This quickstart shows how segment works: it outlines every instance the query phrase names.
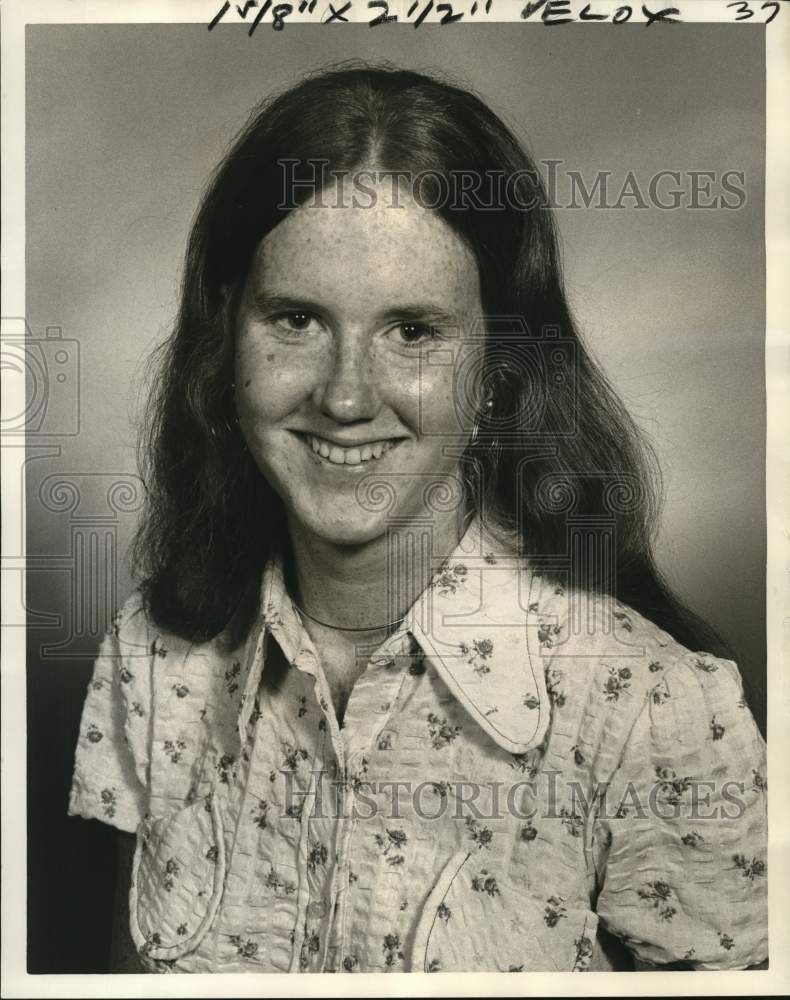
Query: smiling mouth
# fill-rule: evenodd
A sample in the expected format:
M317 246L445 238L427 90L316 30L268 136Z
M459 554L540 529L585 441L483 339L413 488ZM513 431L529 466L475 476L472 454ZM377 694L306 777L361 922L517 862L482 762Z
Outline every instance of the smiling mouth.
M317 458L325 461L330 464L340 466L359 466L379 459L399 444L402 439L384 439L364 444L360 446L345 448L313 434L301 432L296 432L301 441L308 447Z

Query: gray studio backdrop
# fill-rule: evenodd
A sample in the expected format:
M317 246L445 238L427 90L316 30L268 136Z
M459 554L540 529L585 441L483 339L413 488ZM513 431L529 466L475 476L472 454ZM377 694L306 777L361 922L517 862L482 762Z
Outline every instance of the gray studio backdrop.
M78 715L92 656L113 609L132 587L124 560L139 508L134 431L143 359L170 329L188 226L207 176L254 102L325 62L352 57L383 58L407 67L437 69L473 86L523 136L538 161L560 161L559 176L576 169L590 182L598 171L612 171L615 194L630 169L642 186L661 170L679 170L688 197L691 171L744 171L746 200L738 210L636 208L634 197L621 209L562 209L558 213L571 301L590 346L657 447L665 474L667 499L658 544L659 563L682 597L724 634L738 655L754 710L761 720L764 709L764 262L763 223L765 31L731 26L568 26L464 24L447 27L288 26L280 33L261 26L251 39L243 26L222 26L210 34L204 25L36 26L27 33L27 321L49 395L29 439L27 489L30 631L31 831L61 829ZM52 889L69 894L57 855L31 888L31 905L52 906ZM52 953L43 915L31 939L31 954ZM74 936L68 960L79 966L80 942ZM56 911L61 929L73 917Z

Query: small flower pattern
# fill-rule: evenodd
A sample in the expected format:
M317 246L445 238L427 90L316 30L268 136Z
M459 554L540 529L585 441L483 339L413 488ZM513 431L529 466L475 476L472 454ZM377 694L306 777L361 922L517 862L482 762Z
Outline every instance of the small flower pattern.
M274 890L277 894L281 894L287 896L295 894L297 888L295 883L286 879L280 877L272 866L268 873L264 884L269 888Z
M584 971L589 965L594 952L592 940L584 934L574 940L575 952L574 971Z
M241 669L241 663L236 659L225 672L225 685L227 693L230 695L234 694L239 688L239 677Z
M186 749L186 742L181 739L172 740L168 739L163 741L163 749L165 754L172 764L176 764L181 760L182 754Z
M560 814L562 824L570 836L575 837L581 837L584 829L584 819L566 807L561 807Z
M267 819L269 808L269 803L265 800L261 799L252 811L252 815L253 821L258 828L262 830L265 830L267 826Z
M650 695L652 703L659 706L665 704L670 698L670 694L665 683L662 682L653 689Z
M388 968L394 966L398 961L402 961L404 957L401 947L401 940L399 934L395 933L389 933L384 938L382 945L385 958L385 964Z
M438 592L443 595L454 595L459 587L464 581L468 572L467 567L461 563L457 563L452 566L447 565L441 570L435 580L433 585Z
M104 788L101 792L101 799L103 806L104 815L110 819L114 817L116 813L117 799L117 795L115 790L111 788Z
M692 786L692 778L688 776L678 777L672 768L658 766L654 769L658 788L663 801L670 805L677 805L682 799L686 791Z
M678 910L670 903L675 899L673 890L667 883L661 880L647 882L637 890L639 897L654 907L662 920L671 920Z
M216 764L216 769L220 782L227 785L231 783L235 773L236 757L230 753L226 753L221 755Z
M486 869L482 869L479 873L472 878L471 883L472 888L475 892L482 893L492 897L500 895L500 890L495 876L491 874Z
M231 943L236 950L236 954L240 957L246 959L254 958L257 954L259 947L258 943L248 938L238 935L232 935L229 939Z
M530 778L535 777L539 769L539 758L530 752L519 754L511 754L511 760L510 765L513 769L529 776Z
M538 628L538 640L541 647L550 648L554 646L556 638L561 634L561 626L556 624L549 624L541 622Z
M369 765L367 758L363 756L361 759L357 768L351 777L350 783L355 792L357 792L364 788L367 782L367 777Z
M123 614L124 653L116 653L120 621L105 640L110 650L90 681L76 760L82 786L74 794L77 811L134 830L147 808L139 864L148 866L139 903L141 952L150 971L197 971L215 963L220 971L283 971L275 963L308 971L492 970L544 971L530 942L548 937L566 969L586 970L595 954L587 880L590 852L603 879L601 896L629 948L666 961L717 961L729 968L752 962L767 876L759 822L723 849L718 824L691 821L685 810L714 759L722 777L743 786L747 821L765 807L765 767L750 734L751 718L732 667L709 655L684 651L629 608L617 606L613 620L628 660L585 653L585 637L573 631L565 589L549 574L518 608L530 607L517 640L498 607L486 609L486 568L496 565L496 594L509 569L490 549L473 556L451 557L435 577L429 595L459 629L434 637L406 625L374 652L339 737L349 750L344 763L326 682L298 616L268 576L266 607L248 638L231 650L218 642L206 652L170 634L157 634L143 614ZM649 838L652 821L616 780L615 814L580 808L565 782L605 783L622 758L624 771L662 807L661 834L649 868L635 869L630 853L622 850L634 823ZM340 920L334 889L347 893L349 913L364 914L365 899L379 899L385 886L391 900L386 925L354 917L354 931L340 952L330 936L332 919ZM469 786L494 786L520 788L513 815L490 816L484 794L474 806L467 802ZM244 886L253 886L259 915L291 908L279 949L269 948L268 916L253 923L243 901ZM376 790L404 774L417 774L425 816L416 824L402 794ZM465 859L432 915L425 913L427 892L456 855ZM704 872L710 912L734 923L715 928L695 911L694 884ZM349 838L338 836L338 819L359 807L381 817L374 828L360 820ZM409 955L416 924L426 916L432 924L425 954ZM543 778L556 773L566 805L546 804ZM479 937L469 936L469 912L486 913ZM268 669L269 652L291 659L292 670ZM536 736L523 753L513 719ZM159 783L153 797L139 795L147 774ZM213 907L217 915L204 938L196 931ZM217 889L233 885L237 909ZM263 680L245 694L247 671ZM621 898L607 896L607 885L625 886ZM456 678L464 697L448 681L444 668Z
M465 821L468 834L472 842L476 845L478 849L486 848L490 848L493 840L493 831L474 817L468 816Z
M168 892L172 891L177 879L180 874L180 866L175 858L169 858L165 864L162 882L164 887Z
M305 934L302 945L300 959L300 969L304 970L308 967L311 956L316 955L320 950L320 937L316 930L312 930Z
M631 617L626 613L619 611L613 611L613 617L620 628L629 633L633 631L633 626Z
M561 896L553 895L546 900L546 904L544 909L543 920L547 927L552 928L556 927L562 919L566 917L566 908L564 904L565 900Z
M631 672L630 668L626 667L619 668L611 666L608 669L608 676L603 689L607 701L618 701L621 695L630 689Z
M283 743L282 748L282 768L295 772L298 767L300 762L308 760L309 756L308 752L305 748L292 745L288 743Z
M566 696L562 686L563 676L562 672L556 669L552 669L547 672L546 679L547 690L552 705L556 708L560 708L564 706L566 701Z
M433 748L438 750L447 746L455 740L461 732L462 727L459 725L453 726L448 724L446 717L440 717L433 713L428 714L428 730Z
M754 790L763 792L767 791L767 781L763 775L757 770L753 769L752 772L753 779L752 788Z
M530 844L538 837L538 830L531 820L529 820L523 824L522 824L519 835L521 842Z
M405 860L405 856L403 852L408 839L406 833L399 829L387 829L384 834L378 833L374 835L374 839L386 861L388 865L393 867L402 865Z
M737 868L741 870L743 877L753 882L757 878L761 878L765 876L766 870L765 862L755 857L748 859L744 854L736 854L733 859Z
M466 660L476 674L481 675L490 673L491 668L489 663L494 651L494 644L489 638L473 639L471 647L464 642L460 643L459 647L461 654Z

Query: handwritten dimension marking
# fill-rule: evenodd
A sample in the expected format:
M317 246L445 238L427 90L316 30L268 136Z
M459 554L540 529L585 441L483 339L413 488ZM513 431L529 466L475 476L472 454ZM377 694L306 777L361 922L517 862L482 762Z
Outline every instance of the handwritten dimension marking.
M431 0L413 0L404 16L390 12L391 0L336 0L319 4L318 0L301 0L291 3L275 3L271 0L247 0L243 3L234 4L226 0L208 24L208 30L212 31L229 14L238 22L250 23L248 36L252 36L260 23L271 13L270 28L281 32L291 14L307 15L319 23L365 23L365 16L357 20L353 15L364 9L369 16L367 23L371 28L394 23L411 24L416 30L430 18L430 23L443 26L490 15L494 8L494 0L455 0L451 2ZM660 6L658 0L651 3L621 3L617 6L605 0L526 0L520 11L520 20L550 26L591 22L662 24L682 23L684 0ZM782 8L782 0L720 0L720 10L733 22L772 23Z

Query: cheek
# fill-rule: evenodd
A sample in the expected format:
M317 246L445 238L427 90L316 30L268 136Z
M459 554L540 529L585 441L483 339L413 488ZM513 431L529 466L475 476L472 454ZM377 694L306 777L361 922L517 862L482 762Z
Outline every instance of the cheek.
M469 433L474 417L469 406L460 405L455 395L457 390L454 367L449 366L440 368L428 376L424 376L416 391L414 406L419 413L420 430L423 437L429 436L441 439L441 446L451 443L460 443Z
M312 392L311 366L294 363L293 359L286 358L286 351L270 347L261 349L248 347L242 339L237 348L235 371L236 395L236 408L242 424L256 424L274 422L292 412Z

